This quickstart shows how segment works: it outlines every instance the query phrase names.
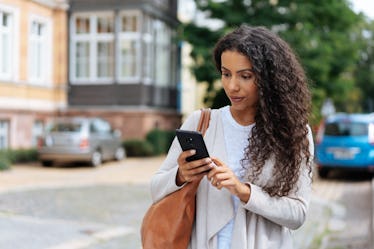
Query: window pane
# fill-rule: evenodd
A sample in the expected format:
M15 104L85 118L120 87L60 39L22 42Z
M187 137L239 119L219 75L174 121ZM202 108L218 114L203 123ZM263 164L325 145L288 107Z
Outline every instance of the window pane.
M113 29L114 25L113 18L111 17L98 17L97 33L113 33L114 27Z
M8 124L10 124L6 121L0 121L0 149L4 149L8 148Z
M89 54L90 49L89 42L77 42L76 45L76 77L79 78L84 78L89 77L90 73L89 66L90 55Z
M170 79L169 75L171 49L170 44L170 33L168 27L162 22L156 20L155 25L156 36L155 34L156 42L156 50L155 61L156 59L155 68L155 78L156 84L165 86L165 85L169 84Z
M42 121L38 120L36 122L35 120L32 130L32 146L37 146L37 143L38 137L42 135L43 133L44 125Z
M78 17L77 19L76 17L76 33L79 34L86 34L90 32L90 22L88 17L86 18L82 17Z
M137 32L138 23L138 19L136 15L130 15L126 16L123 16L122 19L122 24L121 31L124 32Z
M0 11L0 75L6 77L11 77L12 69L12 57L13 51L12 36L14 32L12 20L12 14L6 13Z
M31 25L31 34L35 36L38 35L38 23L34 21L33 21Z
M131 40L123 40L121 43L121 77L127 77L136 76L136 42Z
M2 20L1 25L4 27L9 27L9 14L5 13L1 13L0 11L0 15L2 16Z
M48 45L47 32L47 27L45 23L41 23L37 21L32 21L30 29L30 39L29 48L30 54L29 63L29 75L32 80L43 81L47 79L48 72L45 70L48 60L47 54L49 53L47 49Z
M10 40L10 34L8 33L3 33L0 38L1 39L0 44L2 44L1 48L0 49L0 54L2 54L2 56L0 56L0 73L4 74L9 73L10 73L10 51L11 53L10 45L11 47Z
M364 136L368 134L368 125L364 123L345 123L341 122L343 123L330 123L326 125L325 131L325 135L334 136Z
M114 46L112 42L99 42L98 45L98 52L97 50L98 58L97 68L98 76L99 78L104 77L111 77L113 76L114 68L113 62L114 54Z

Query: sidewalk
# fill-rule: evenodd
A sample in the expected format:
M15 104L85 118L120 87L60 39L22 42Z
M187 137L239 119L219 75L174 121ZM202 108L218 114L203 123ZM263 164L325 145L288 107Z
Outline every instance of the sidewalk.
M330 230L338 229L345 224L341 223L344 218L345 211L344 207L332 202L328 202L317 197L313 194L306 220L303 226L295 232L294 237L294 249L307 249L311 248L315 249L320 248L322 242L324 237L327 236Z
M140 158L128 158L120 162L109 162L100 167L92 168L90 166L66 167L43 167L38 163L22 165L13 165L10 170L0 171L0 192L19 191L24 189L28 189L64 187L74 187L105 184L116 184L131 183L148 184L151 177L161 164L165 157L161 156L160 157Z

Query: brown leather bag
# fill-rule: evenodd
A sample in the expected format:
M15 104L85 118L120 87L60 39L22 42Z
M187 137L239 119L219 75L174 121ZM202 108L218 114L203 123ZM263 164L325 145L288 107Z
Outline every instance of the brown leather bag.
M196 192L201 180L188 183L181 189L168 195L158 202L153 204L148 210L143 219L141 230L141 234L143 249L187 249L190 239L195 218ZM204 134L209 125L210 117L210 109L202 109L200 118L197 130Z

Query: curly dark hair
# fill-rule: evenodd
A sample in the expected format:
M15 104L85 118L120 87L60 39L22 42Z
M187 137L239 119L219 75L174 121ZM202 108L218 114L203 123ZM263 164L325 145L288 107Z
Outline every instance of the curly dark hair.
M272 181L262 184L265 191L272 196L285 196L295 189L301 172L304 159L311 175L311 155L309 151L308 130L308 121L311 99L308 85L304 70L289 45L277 35L263 27L252 27L243 25L219 40L214 49L213 55L217 70L221 72L221 56L224 51L236 51L247 57L252 65L258 88L259 100L255 120L255 125L252 130L252 134L249 138L249 145L245 151L245 157L241 160L249 181L255 182L258 180L267 159L274 156L275 162Z

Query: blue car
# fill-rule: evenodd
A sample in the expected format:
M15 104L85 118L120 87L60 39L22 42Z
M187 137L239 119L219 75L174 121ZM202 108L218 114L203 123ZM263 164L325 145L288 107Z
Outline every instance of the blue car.
M373 171L374 167L374 114L354 114L338 113L330 116L323 122L318 131L316 139L316 156L315 160L318 168L318 172L321 178L326 177L331 169L351 169L358 170Z

